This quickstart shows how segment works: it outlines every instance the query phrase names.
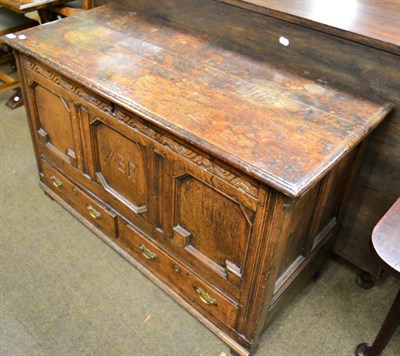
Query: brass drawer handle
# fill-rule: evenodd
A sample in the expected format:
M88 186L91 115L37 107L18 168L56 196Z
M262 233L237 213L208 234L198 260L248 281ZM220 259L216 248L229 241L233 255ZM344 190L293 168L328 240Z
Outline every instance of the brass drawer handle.
M208 305L212 305L217 306L217 302L215 298L211 297L208 293L204 292L201 288L198 287L194 287L194 288L196 292L199 296L202 302Z
M88 211L90 215L93 219L97 219L96 220L101 218L102 217L101 213L94 208L90 205L89 205L87 206L86 207L86 208Z
M55 187L59 189L63 188L63 184L59 179L54 176L51 176L50 178L52 182L52 183Z
M151 260L155 259L157 257L155 253L154 253L148 249L143 245L140 245L140 249L143 255L146 259Z

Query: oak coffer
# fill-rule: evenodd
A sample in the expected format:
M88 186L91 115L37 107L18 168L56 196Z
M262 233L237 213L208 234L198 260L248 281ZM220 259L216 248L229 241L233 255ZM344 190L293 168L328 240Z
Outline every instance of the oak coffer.
M379 104L354 96L323 83L310 80L269 62L263 56L194 28L183 28L161 18L151 17L112 4L60 21L24 31L22 36L9 36L2 39L15 49L40 176L40 184L44 191L63 206L226 342L237 353L246 355L255 351L258 339L265 325L295 294L319 268L341 219L362 155L365 139L393 107L389 104Z

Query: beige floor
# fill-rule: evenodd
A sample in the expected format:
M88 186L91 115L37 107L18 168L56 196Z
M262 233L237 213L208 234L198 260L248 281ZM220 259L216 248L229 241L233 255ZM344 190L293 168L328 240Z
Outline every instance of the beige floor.
M222 342L80 223L58 205L45 196L38 187L37 171L29 135L24 108L11 111L3 105L9 93L0 95L1 230L0 249L1 304L0 355L106 355L218 355L229 350ZM368 291L359 289L354 283L355 269L341 261L330 259L319 280L310 284L279 316L263 335L257 355L353 355L355 346L362 341L372 341L400 285L392 277ZM383 355L400 356L400 335L398 331Z

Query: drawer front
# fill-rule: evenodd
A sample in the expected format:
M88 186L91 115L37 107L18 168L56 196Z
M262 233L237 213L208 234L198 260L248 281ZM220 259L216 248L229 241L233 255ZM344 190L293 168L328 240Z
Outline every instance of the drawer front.
M236 303L211 287L205 282L194 275L190 270L177 260L173 258L162 250L141 233L134 227L128 224L120 223L120 233L117 242L136 259L176 292L185 299L196 309L208 317L213 317L221 321L233 329L234 327L238 310Z
M112 237L116 237L117 227L117 221L116 214L110 211L90 197L45 161L41 161L42 172L41 176L46 183L56 192L63 197L65 201L89 221Z

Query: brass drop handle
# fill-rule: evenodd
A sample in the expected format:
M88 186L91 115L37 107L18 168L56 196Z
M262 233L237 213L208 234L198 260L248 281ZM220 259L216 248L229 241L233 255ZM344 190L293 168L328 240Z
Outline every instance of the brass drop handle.
M155 253L154 253L148 249L143 245L140 245L140 249L143 255L146 259L151 260L155 259L157 257Z
M55 187L59 189L63 188L63 184L59 179L54 176L51 176L50 178L52 182L52 183Z
M217 306L217 302L215 298L211 297L208 293L204 292L201 288L198 287L194 287L194 288L196 292L199 296L202 302L208 305L212 305Z
M87 205L86 208L88 211L91 217L96 220L100 219L102 217L101 213L94 208L90 205Z

